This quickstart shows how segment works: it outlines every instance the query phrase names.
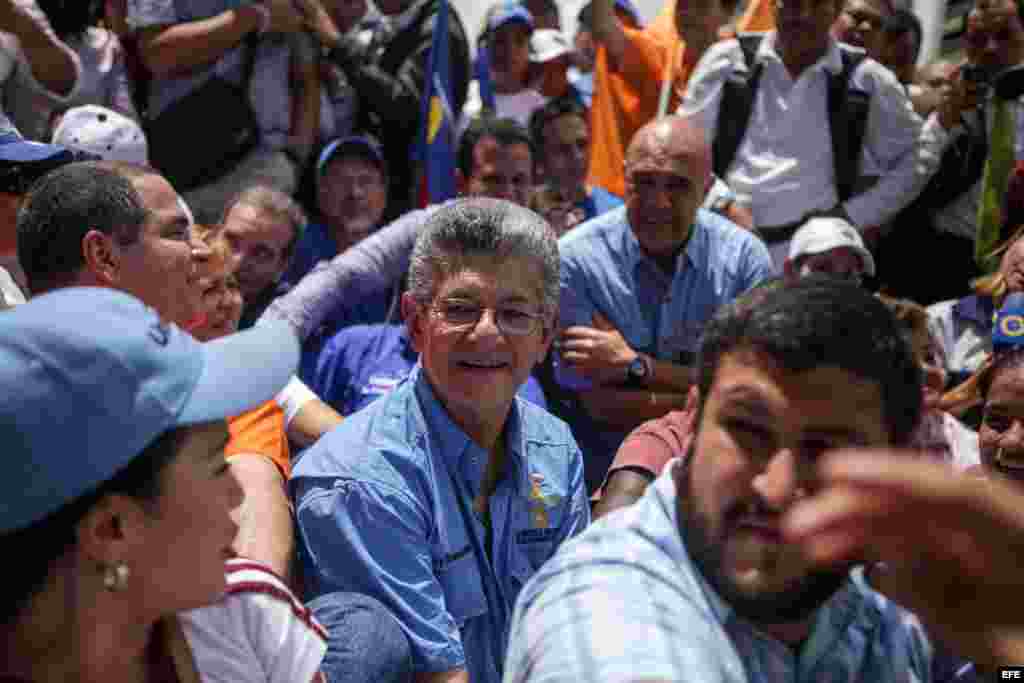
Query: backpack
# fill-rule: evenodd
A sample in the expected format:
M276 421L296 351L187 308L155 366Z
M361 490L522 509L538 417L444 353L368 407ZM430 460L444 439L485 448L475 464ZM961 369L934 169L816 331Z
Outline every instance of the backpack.
M827 99L837 193L841 202L853 196L857 183L862 147L870 102L870 93L850 87L850 77L867 55L840 47L843 66L839 74L828 74ZM745 73L733 73L725 83L719 108L715 138L712 146L713 168L718 177L725 178L749 124L757 88L762 71L762 64L755 61L757 50L764 36L760 34L746 34L738 37L747 69Z

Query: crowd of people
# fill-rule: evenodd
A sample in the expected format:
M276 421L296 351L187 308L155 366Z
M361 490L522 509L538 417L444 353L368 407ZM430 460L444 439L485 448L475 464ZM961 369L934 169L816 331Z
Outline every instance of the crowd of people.
M1024 118L1024 2L977 0L964 21L964 55L921 65L922 24L903 0L673 0L646 26L630 0L589 0L566 36L557 0L499 0L473 32L445 0L131 0L0 0L0 439L12 465L0 482L0 551L12 559L0 595L0 681L287 681L457 683L688 681L981 682L1004 666L1024 665L1024 578ZM444 116L455 133L452 199L425 202L420 135ZM429 86L448 86L438 107L423 106ZM445 60L432 53L438 31L447 35Z

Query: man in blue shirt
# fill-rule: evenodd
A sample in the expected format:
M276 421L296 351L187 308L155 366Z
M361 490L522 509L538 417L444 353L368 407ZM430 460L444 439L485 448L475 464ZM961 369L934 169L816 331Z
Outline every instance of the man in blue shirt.
M563 329L554 356L556 382L571 394L559 409L569 420L586 456L588 488L597 491L623 437L639 424L685 406L690 381L691 361L701 330L718 307L772 276L771 259L765 246L756 237L720 216L700 208L710 176L710 152L702 130L688 119L667 116L639 130L626 153L626 205L574 229L560 239L559 248L562 262L560 324Z
M566 424L514 395L553 341L558 295L558 248L550 228L533 213L502 200L475 198L446 203L426 218L410 259L408 291L402 296L402 311L413 347L420 353L420 364L400 386L355 414L311 447L296 465L290 487L296 503L300 559L309 599L344 590L365 593L386 604L409 636L417 682L498 683L501 678L512 606L522 587L564 540L582 530L589 521L582 457Z
M404 324L383 323L372 325L353 325L341 329L328 340L310 367L303 367L299 375L319 397L344 416L354 413L378 398L388 393L408 377L417 363L418 353L413 346ZM530 375L516 394L542 408L547 408L543 392L537 379Z
M644 680L703 683L831 682L836 683L919 683L932 680L932 647L917 618L869 587L878 574L848 562L819 567L783 531L787 514L819 486L818 460L826 452L847 448L906 448L921 411L919 370L899 324L882 303L855 283L814 275L789 286L760 289L716 315L706 328L697 362L698 401L694 436L685 456L672 462L636 504L607 516L557 553L520 593L511 631L505 683L576 681L595 683Z
M382 148L377 140L369 135L341 137L326 145L318 158L316 168L316 200L319 220L308 225L296 244L290 265L282 279L289 287L295 284L320 261L328 261L380 227L387 203L388 171Z

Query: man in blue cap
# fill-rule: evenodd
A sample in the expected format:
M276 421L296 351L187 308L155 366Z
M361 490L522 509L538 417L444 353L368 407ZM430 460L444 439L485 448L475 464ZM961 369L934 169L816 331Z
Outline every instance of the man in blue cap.
M319 221L308 224L296 244L290 266L281 280L288 284L295 284L320 261L331 259L380 227L387 204L388 190L388 167L382 147L374 136L367 134L342 137L330 142L319 155L316 167L316 196Z

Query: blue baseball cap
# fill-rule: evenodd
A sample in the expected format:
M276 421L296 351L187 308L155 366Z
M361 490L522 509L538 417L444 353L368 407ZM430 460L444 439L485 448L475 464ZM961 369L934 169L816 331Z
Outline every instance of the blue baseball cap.
M56 290L0 314L0 436L7 467L0 484L0 534L27 527L100 486L125 467L161 434L179 427L224 419L244 412L274 397L295 373L299 357L299 340L286 322L263 325L202 344L176 326L162 322L157 313L132 296L109 288L74 287Z
M42 162L61 155L67 155L69 152L66 147L30 141L24 139L20 134L15 131L8 130L0 133L0 163L11 164L31 163Z
M487 33L492 33L502 27L510 23L521 23L527 26L531 31L534 27L534 20L530 11L523 5L515 1L507 0L491 8L487 15Z
M1024 347L1024 293L1014 293L1006 296L1001 306L993 316L992 339L993 352L999 352L1018 347Z
M357 156L368 160L376 164L386 175L387 171L386 159L381 144L374 136L366 134L338 138L327 144L320 153L316 165L317 177L321 176L329 162L337 156Z

